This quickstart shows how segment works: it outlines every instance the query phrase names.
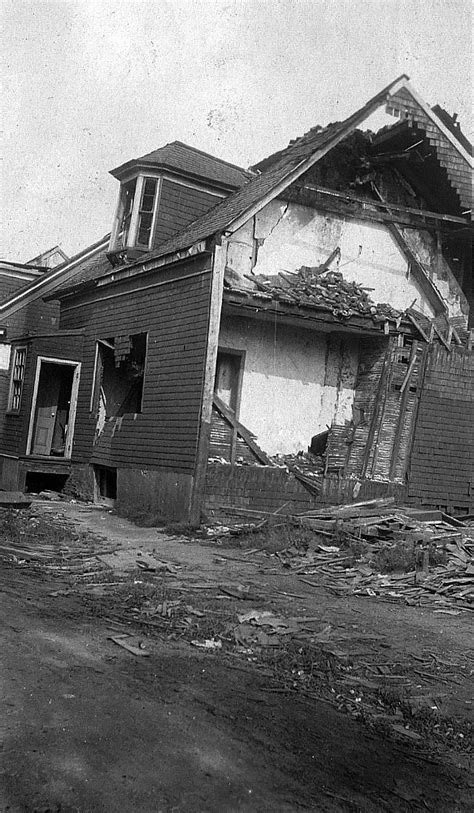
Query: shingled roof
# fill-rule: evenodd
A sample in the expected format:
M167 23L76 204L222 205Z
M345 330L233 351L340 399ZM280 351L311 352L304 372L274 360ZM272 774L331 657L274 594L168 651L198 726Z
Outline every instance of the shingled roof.
M121 178L126 171L138 164L158 168L164 168L198 178L213 182L220 186L234 189L243 185L249 178L251 173L236 165L232 164L186 144L180 141L173 141L160 148L135 159L132 159L110 172L115 177Z

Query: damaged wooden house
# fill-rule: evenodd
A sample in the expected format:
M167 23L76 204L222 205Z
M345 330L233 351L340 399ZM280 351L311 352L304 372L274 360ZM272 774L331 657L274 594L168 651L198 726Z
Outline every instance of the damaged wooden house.
M26 489L61 485L91 498L115 500L118 510L198 523L202 515L247 515L253 511L292 512L315 504L385 495L466 514L474 509L474 356L472 349L472 151L454 118L439 108L429 108L403 75L343 122L315 128L246 171L176 142L113 171L121 186L111 235L76 261L73 274L45 294L45 307L59 307L59 325L55 335L19 335L12 344L8 400L2 426L3 487Z

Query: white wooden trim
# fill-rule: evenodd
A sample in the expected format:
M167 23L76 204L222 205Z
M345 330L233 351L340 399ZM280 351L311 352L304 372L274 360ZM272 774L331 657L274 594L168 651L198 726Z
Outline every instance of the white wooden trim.
M65 452L64 457L69 459L72 455L72 448L75 424L80 377L81 367L81 363L77 363L74 370L73 379L71 390L71 395L69 417L65 445Z
M2 276L29 281L36 279L39 277L43 276L43 272L38 271L36 272L30 271L26 272L16 271L0 267L0 276Z
M93 371L93 378L89 409L89 413L93 411L94 405L96 385L96 381L98 365L99 351L99 343L100 342L96 341L95 346L95 353Z
M67 365L75 367L72 385L68 426L66 437L64 458L70 458L71 456L75 420L77 408L77 400L81 366L81 362L50 357L38 356L34 382L33 393L26 449L26 455L31 455L31 448L39 383L42 363L52 363L60 365Z
M138 175L137 177L134 197L130 223L125 249L135 247L137 235L138 227L139 213L143 189L144 179L144 175Z
M153 244L156 224L158 210L161 197L162 185L162 178L158 177L155 191L154 208L152 222L150 230L150 235L147 248L150 250L150 248Z

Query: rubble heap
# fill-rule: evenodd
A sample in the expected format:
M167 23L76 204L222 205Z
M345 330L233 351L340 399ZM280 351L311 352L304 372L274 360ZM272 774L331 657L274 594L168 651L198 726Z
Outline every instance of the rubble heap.
M402 314L386 303L375 304L370 297L369 293L371 289L365 288L355 282L347 282L340 271L328 271L325 265L315 267L302 266L296 273L282 272L274 276L255 275L250 278L261 292L271 293L273 298L290 303L320 308L331 311L335 317L345 319L354 316L370 317L375 323L389 319L398 320Z
M378 597L386 601L401 602L414 606L429 606L436 612L457 615L460 611L469 612L474 610L474 527L439 512L431 512L431 518L422 520L415 510L391 507L389 498L355 506L348 506L308 512L298 516L299 523L315 532L314 548L303 553L299 550L291 549L277 554L282 564L300 576L317 576L319 582L338 595L354 595ZM320 543L321 535L326 542Z

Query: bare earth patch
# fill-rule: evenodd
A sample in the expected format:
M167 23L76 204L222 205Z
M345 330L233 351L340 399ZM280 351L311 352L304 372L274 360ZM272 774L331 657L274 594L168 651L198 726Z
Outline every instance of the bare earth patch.
M428 609L392 604L369 597L333 594L314 574L308 586L275 555L188 541L149 529L139 529L106 512L73 503L37 504L21 514L5 517L1 542L3 772L0 798L3 811L304 811L468 811L472 790L472 687L473 659L470 616L438 616Z

